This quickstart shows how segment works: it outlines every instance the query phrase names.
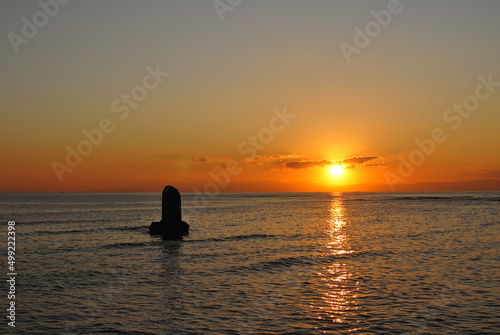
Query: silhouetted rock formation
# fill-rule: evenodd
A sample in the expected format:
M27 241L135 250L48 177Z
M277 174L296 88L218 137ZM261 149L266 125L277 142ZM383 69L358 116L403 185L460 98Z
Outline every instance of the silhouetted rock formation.
M179 191L175 188L171 186L166 186L162 193L162 220L159 222L153 222L150 226L150 234L158 234L170 238L178 238L189 233L189 225L185 222L181 220L181 199Z

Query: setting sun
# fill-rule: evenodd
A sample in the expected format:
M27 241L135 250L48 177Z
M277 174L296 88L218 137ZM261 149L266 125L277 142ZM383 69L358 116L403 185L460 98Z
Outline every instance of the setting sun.
M340 176L343 172L343 168L342 166L337 164L330 167L330 173L335 176Z

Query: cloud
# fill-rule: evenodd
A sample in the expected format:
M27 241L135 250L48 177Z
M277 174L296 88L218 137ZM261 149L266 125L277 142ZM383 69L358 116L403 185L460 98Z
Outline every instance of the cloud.
M484 175L485 177L492 178L500 178L500 169L496 169L498 170L490 170L485 172Z
M206 163L210 162L211 159L208 157L202 157L198 158L193 158L192 161L195 162Z
M324 159L320 160L311 160L289 161L283 162L282 164L285 168L296 169L305 169L313 167L318 166L322 167L337 164L342 164L346 168L369 167L379 167L384 165L382 163L370 162L382 157L376 156L353 156L345 159L333 160ZM296 156L301 158L301 156L294 155Z
M385 163L366 163L368 164L364 164L363 166L368 167L384 167L385 165Z
M376 156L354 156L341 160L341 162L345 168L350 169L363 168L361 167L368 168L373 168L382 167L386 165L382 162L371 162L382 157Z
M343 159L338 159L332 160L324 158L323 159L311 160L305 159L305 157L297 154L276 154L274 155L263 155L252 158L247 157L240 160L247 167L258 167L272 170L274 171L278 169L306 169L314 167L323 167L338 164L342 164L346 168L352 169L361 167L372 168L383 166L384 164L379 162L373 161L382 157L376 156L353 156ZM217 158L211 157L199 157L192 159L192 162L212 165L217 164L217 168L223 168L227 167L227 162L232 159L228 157L221 157Z
M272 163L274 162L278 162L282 163L287 160L294 160L302 158L302 156L295 154L277 154L273 155L267 155L257 156L254 158L247 157L242 160L245 162L264 162L268 162Z
M375 159L379 158L381 157L375 156L355 156L342 160L342 163L347 164L359 165L364 163Z
M197 163L203 163L220 162L225 162L233 160L229 157L212 158L208 157L200 157L198 158L194 158L190 160Z
M283 164L288 162L302 159L302 156L295 154L276 154L274 155L265 155L257 156L254 158L247 157L241 160L247 165L245 166L254 167L258 166L266 168L269 167L272 169L283 169Z
M332 165L332 162L328 160L324 159L325 160L321 160L311 161L312 160L306 161L299 161L285 162L283 165L284 167L294 169L304 169L313 167L318 166L323 166Z
M499 179L500 177L500 168L470 168L473 170L463 173L465 175L479 176L488 178Z
M270 155L258 156L257 155L256 160L265 161L280 161L294 159L298 159L302 157L302 156L294 154L280 155L276 154L278 155Z

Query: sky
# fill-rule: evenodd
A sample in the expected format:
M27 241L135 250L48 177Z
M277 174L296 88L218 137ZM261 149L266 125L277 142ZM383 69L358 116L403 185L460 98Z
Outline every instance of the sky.
M245 0L94 1L43 0L0 2L0 113L1 117L0 148L0 192L156 192L171 184L185 192L216 193L220 192L365 191L443 191L500 190L500 43L500 1L430 0L351 1ZM329 170L337 164L344 169L339 176Z

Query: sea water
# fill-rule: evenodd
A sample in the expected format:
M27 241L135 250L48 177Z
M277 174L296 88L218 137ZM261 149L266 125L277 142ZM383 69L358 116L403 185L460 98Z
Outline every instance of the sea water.
M39 334L351 334L500 334L499 290L500 286L499 254L500 192L479 193L327 193L219 194L200 201L191 194L182 194L183 219L191 225L190 234L181 240L166 240L148 233L148 224L161 218L161 194L0 194L0 211L3 223L4 258L1 275L7 280L7 221L16 221L16 328L7 326L8 284L4 286L2 302L3 318L2 333Z

